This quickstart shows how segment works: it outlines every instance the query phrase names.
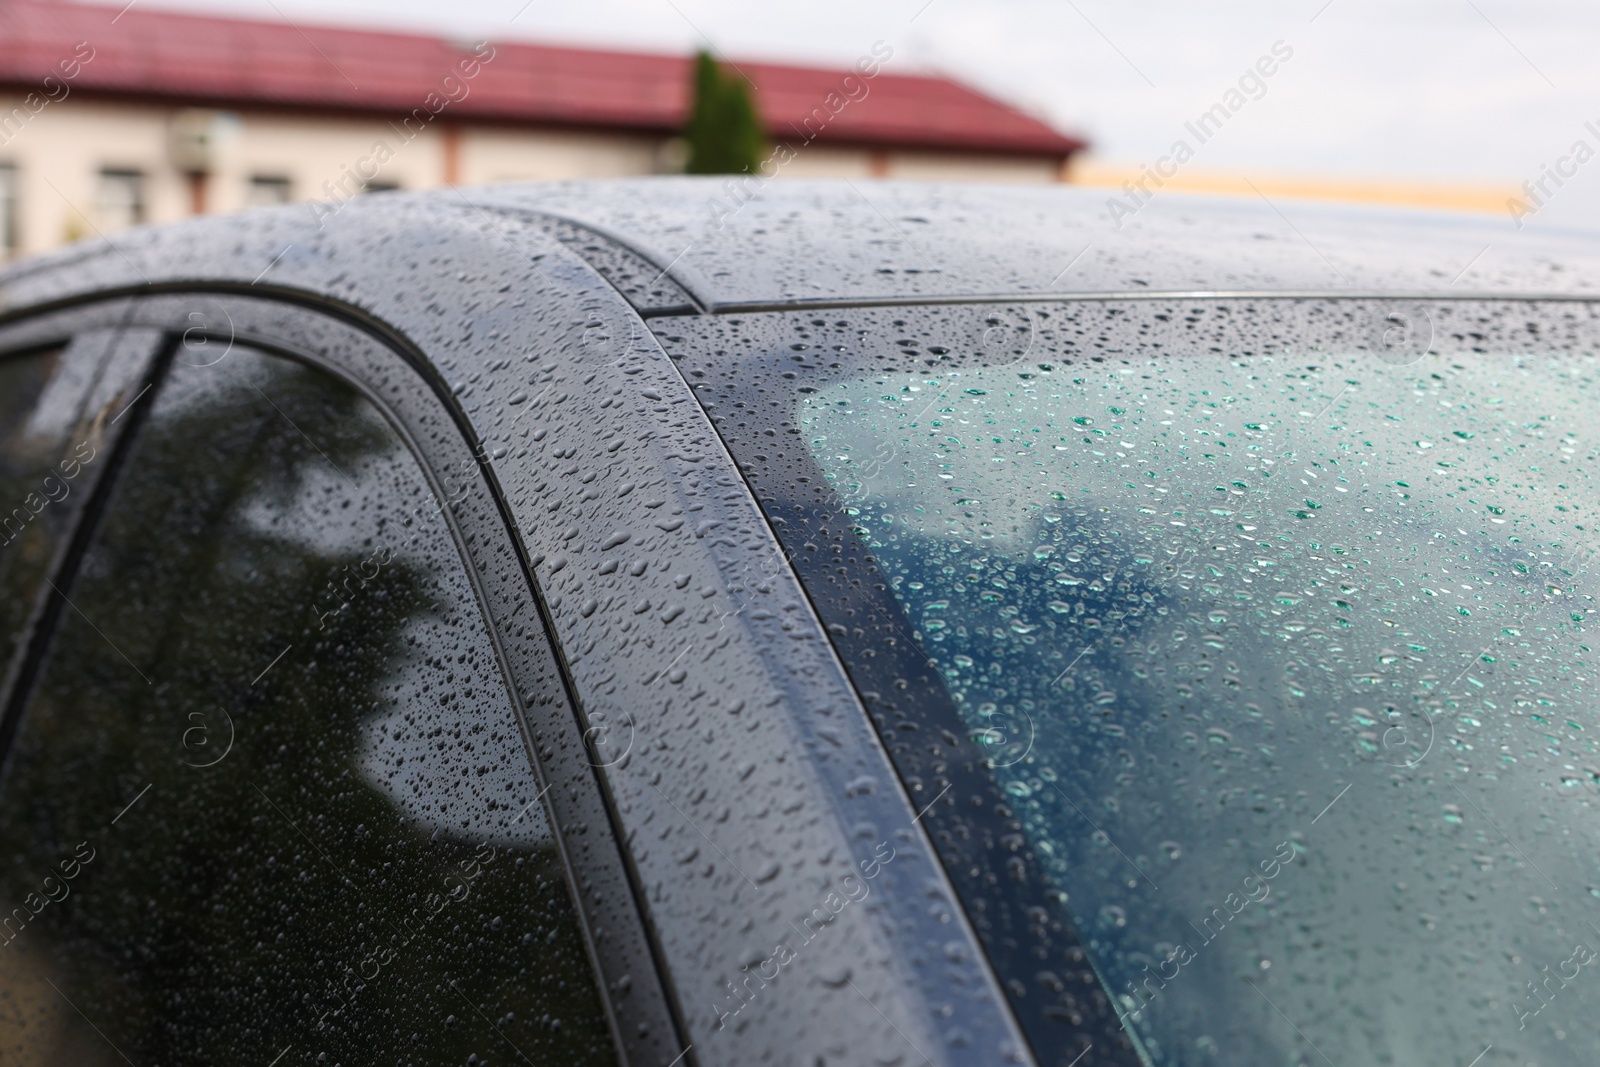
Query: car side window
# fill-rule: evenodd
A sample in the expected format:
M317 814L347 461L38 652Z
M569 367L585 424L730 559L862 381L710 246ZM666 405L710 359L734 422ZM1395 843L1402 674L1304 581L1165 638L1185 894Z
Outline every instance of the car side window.
M49 562L42 527L34 527L34 522L57 496L66 470L57 471L57 462L70 462L74 456L61 457L65 434L48 420L43 427L32 417L51 384L64 376L60 348L0 359L0 664L9 663L26 626L29 610L45 578Z
M612 1063L614 1047L515 710L446 511L413 454L371 401L328 372L238 345L215 366L174 365L149 405L76 580L0 777L0 1063Z
M101 466L106 440L134 393L129 360L116 358L121 339L109 330L82 334L69 344L0 357L0 674L20 647L54 562Z

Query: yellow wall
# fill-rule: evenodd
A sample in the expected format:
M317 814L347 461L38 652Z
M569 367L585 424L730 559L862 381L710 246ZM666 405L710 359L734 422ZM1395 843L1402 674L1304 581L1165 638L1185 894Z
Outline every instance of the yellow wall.
M1160 190L1274 198L1279 197L1373 203L1479 212L1506 212L1507 198L1518 195L1515 189L1488 186L1370 179L1313 177L1270 173L1250 173L1184 168L1173 177L1164 179ZM1120 195L1125 182L1137 182L1148 174L1140 168L1089 159L1074 160L1067 179L1076 184L1105 187ZM1147 178L1146 189L1156 190L1155 180Z

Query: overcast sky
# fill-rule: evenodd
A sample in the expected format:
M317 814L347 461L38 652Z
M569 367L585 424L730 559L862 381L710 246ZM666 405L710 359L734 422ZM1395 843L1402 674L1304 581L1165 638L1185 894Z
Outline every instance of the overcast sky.
M707 41L726 56L845 63L881 38L897 50L890 68L947 72L1092 140L1098 157L1114 165L1146 163L1167 152L1184 127L1234 85L1245 70L1280 41L1293 53L1254 100L1204 147L1194 166L1250 173L1517 186L1567 155L1580 137L1600 152L1600 136L1583 128L1588 119L1600 127L1600 4L1593 0L1373 0L1187 0L815 0L755 3L746 0L288 0L141 0L145 4L377 27L409 28L459 37L514 38L680 52ZM1600 226L1599 159L1580 168L1527 225Z

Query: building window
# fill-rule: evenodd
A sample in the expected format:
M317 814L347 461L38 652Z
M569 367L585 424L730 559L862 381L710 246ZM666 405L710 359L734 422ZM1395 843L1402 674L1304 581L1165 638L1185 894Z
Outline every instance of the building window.
M142 224L145 220L144 174L139 170L106 168L101 171L96 205L101 227L108 233Z
M371 194L398 191L401 187L398 183L386 181L367 181L363 187L363 192Z
M17 206L17 190L16 171L14 165L0 163L0 257L9 257L17 252L19 241L17 230L18 213Z
M250 179L247 203L249 207L261 207L282 205L290 202L291 192L290 180L286 177L257 175Z

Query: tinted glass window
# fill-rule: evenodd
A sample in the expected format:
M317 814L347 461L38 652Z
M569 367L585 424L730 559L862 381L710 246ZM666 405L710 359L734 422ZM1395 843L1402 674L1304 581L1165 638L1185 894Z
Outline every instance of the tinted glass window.
M609 1063L613 1048L518 724L458 549L419 465L371 404L337 380L300 364L239 348L211 367L176 366L160 388L86 561L6 766L0 803L0 1063ZM473 472L451 472L450 486L466 486Z
M1588 308L1458 304L1423 308L1353 303L1194 307L1150 304L776 316L711 327L715 336L679 346L686 369L759 488L913 784L926 788L928 727L957 724L1003 793L1003 815L986 824L959 793L935 810L943 839L1015 830L986 880L955 876L977 913L1035 894L1063 912L1118 1020L1155 1064L1472 1062L1493 1045L1490 1062L1594 1063L1600 1042L1586 1018L1600 951L1600 767L1592 696L1596 482L1600 336ZM998 948L1016 1003L1057 1002L1061 1030L1085 1026L1081 989Z
M83 336L66 348L0 358L0 673L16 650L35 608L52 564L103 462L106 440L134 394L128 359L112 359L118 349L131 347L109 332Z
M44 514L54 499L61 497L65 471L56 469L59 462L81 467L79 458L71 455L60 420L44 418L45 425L36 429L31 417L50 383L60 377L61 361L58 349L25 356L0 359L0 508L0 600L0 667L11 659L49 565L53 539L47 536L49 521L35 526L34 520ZM61 513L59 508L49 516L55 518Z

